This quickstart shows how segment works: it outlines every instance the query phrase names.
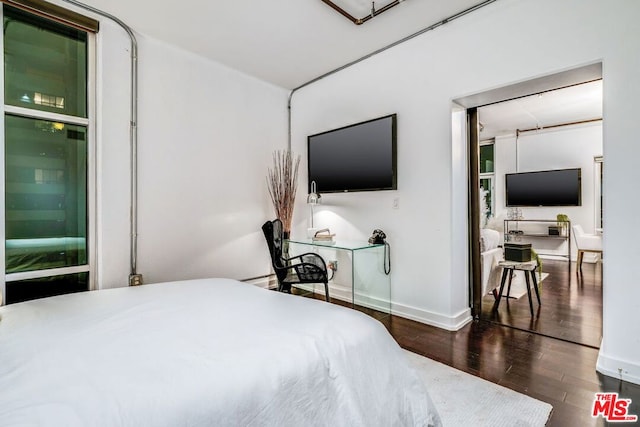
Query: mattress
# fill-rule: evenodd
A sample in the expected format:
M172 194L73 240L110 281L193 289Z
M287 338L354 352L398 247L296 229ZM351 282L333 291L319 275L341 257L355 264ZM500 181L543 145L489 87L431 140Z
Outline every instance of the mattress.
M71 294L0 307L0 425L85 426L412 426L441 425L424 385L406 362L400 348L380 322L354 310L319 301L271 291L229 279L204 279Z

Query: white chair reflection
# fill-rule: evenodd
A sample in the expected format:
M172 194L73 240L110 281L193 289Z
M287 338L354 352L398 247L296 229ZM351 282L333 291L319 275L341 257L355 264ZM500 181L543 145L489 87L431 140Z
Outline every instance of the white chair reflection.
M577 260L577 271L582 271L582 263L585 252L599 253L601 256L603 251L602 244L602 234L586 234L580 225L573 225L572 229L578 251Z

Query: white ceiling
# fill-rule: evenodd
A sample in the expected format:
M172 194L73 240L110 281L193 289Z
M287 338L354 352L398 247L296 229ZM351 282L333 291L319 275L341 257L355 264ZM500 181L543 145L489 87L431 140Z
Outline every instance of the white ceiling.
M263 80L288 89L297 87L315 78L351 62L482 2L481 0L406 0L362 25L356 25L319 0L191 0L169 1L133 0L82 0L87 4L118 17L135 31L191 51ZM357 12L370 9L371 3L367 0L334 0ZM389 2L381 0L380 8Z
M270 0L266 1L246 0L185 0L179 1L123 0L82 0L87 4L116 16L138 33L169 43L281 87L292 89L439 22L485 2L481 0L406 0L361 25L355 25L321 0ZM580 85L479 108L479 116L484 128L480 135L482 140L505 134L514 134L516 129L527 129L602 117L602 82ZM363 18L371 7L371 0L332 0L357 18ZM376 8L384 7L391 0L377 0Z
M521 130L538 128L543 129L548 126L602 118L602 80L600 80L564 88L478 108L479 121L482 125L479 139L484 140L503 135L514 135L517 129Z

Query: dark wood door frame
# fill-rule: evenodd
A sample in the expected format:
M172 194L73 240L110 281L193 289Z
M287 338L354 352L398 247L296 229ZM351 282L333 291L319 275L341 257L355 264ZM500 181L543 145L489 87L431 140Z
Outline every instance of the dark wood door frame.
M470 282L472 283L470 299L471 312L474 319L479 319L481 312L481 301L482 297L481 284L480 228L479 207L479 127L478 111L476 107L467 108L468 150L468 172L469 176L468 183L468 223L470 272Z

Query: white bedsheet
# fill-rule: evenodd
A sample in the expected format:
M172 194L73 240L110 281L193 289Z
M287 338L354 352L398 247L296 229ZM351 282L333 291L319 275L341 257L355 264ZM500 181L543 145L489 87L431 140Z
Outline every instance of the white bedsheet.
M400 349L380 323L359 312L323 302L270 291L228 279L206 279L73 294L0 307L0 425L87 426L407 426L439 425L439 419L421 382L408 365Z

